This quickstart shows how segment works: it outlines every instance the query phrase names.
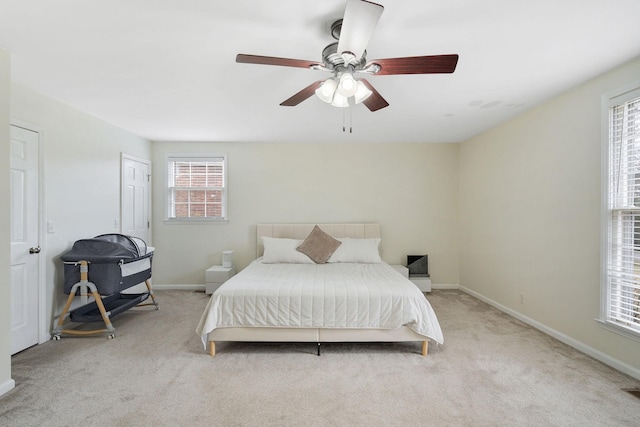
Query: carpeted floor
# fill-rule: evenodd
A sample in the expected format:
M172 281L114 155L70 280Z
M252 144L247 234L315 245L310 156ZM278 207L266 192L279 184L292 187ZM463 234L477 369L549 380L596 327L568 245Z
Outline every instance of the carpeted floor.
M640 399L620 389L640 386L639 382L612 369L461 292L436 290L428 296L439 318L446 339L443 347L430 346L428 358L420 357L420 343L396 343L324 344L321 358L316 356L316 344L218 343L216 358L208 357L194 331L208 297L201 292L157 291L160 311L133 309L114 320L117 336L113 341L102 337L65 337L27 350L12 357L12 370L17 388L0 398L0 425L5 426L315 426L403 426L408 425L451 426L640 426Z

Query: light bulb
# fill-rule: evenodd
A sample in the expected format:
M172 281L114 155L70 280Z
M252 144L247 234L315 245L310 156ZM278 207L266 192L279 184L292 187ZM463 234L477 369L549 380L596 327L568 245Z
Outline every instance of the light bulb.
M362 102L368 98L372 93L372 92L362 81L358 80L357 83L357 89L355 94L354 95L354 99L356 104L358 104Z
M357 87L356 82L351 73L343 72L340 77L340 79L337 90L337 93L347 98L352 96L356 93Z
M350 91L353 88L354 84L354 80L351 78L345 78L341 80L341 84L344 90Z
M344 108L349 106L348 98L340 94L338 90L336 92L331 103L331 105L335 106L336 107L340 107Z
M334 96L336 90L337 84L334 78L331 78L324 81L315 91L316 95L324 102L328 103L332 103Z

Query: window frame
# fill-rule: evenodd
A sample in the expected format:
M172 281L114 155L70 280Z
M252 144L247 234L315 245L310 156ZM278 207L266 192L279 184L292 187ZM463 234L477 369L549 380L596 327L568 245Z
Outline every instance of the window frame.
M640 81L636 81L624 87L603 95L601 109L602 115L601 124L602 157L601 172L601 204L602 208L601 223L601 269L600 286L601 290L600 301L600 314L596 321L608 330L636 341L640 342L640 324L636 327L627 326L610 318L610 299L611 295L609 278L610 240L613 232L612 228L613 218L612 211L615 210L621 213L631 211L635 214L640 215L640 207L632 209L612 208L610 200L610 191L611 179L610 174L611 116L613 108L640 97ZM633 230L638 226L634 223ZM634 241L633 247L637 246Z
M164 200L165 212L164 219L166 224L183 224L224 223L228 223L228 162L226 153L166 153L164 165L166 174L165 181L165 195ZM219 217L177 217L170 215L173 211L172 207L173 203L172 198L172 179L171 162L180 161L198 162L211 161L218 161L222 158L223 170L222 176L223 182L222 187L218 187L222 192L222 198L221 207L222 215Z

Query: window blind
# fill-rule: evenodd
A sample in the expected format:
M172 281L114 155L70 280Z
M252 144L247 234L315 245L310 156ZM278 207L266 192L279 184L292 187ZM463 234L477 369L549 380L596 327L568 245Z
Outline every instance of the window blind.
M640 95L609 108L609 132L608 247L605 317L606 321L634 332L640 333Z
M225 219L226 215L225 157L187 157L175 156L168 158L168 219Z

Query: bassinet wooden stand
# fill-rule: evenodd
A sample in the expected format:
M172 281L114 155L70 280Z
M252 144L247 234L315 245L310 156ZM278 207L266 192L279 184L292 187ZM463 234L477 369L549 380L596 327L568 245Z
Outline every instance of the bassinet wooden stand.
M103 333L107 333L107 337L111 339L115 337L115 329L111 322L111 318L133 307L137 307L153 305L157 311L159 306L155 299L149 280L144 280L148 291L141 294L134 294L125 296L120 294L105 296L101 296L95 284L88 281L88 262L84 260L77 262L80 267L80 282L77 282L71 289L67 301L58 321L57 325L54 329L52 339L57 340L61 340L61 334L78 335L91 335ZM83 321L94 321L99 320L97 313L104 322L105 328L89 330L85 330L63 329L63 325L66 318L70 317L72 321L74 312L78 312L78 317ZM89 289L88 295L93 296L97 311L94 309L90 311L85 307L94 308L90 304L69 312L70 307L77 292L79 287L85 287ZM148 303L141 303L151 296L152 302ZM105 303L113 306L108 311Z

